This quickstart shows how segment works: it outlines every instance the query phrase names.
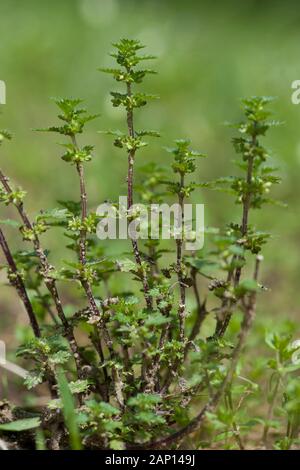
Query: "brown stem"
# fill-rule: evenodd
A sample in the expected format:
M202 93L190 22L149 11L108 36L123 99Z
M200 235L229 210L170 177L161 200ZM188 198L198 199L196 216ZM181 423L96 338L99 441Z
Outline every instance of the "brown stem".
M2 230L0 229L0 243L1 247L10 269L11 273L14 277L9 276L9 280L12 286L15 287L28 315L29 321L34 334L37 338L41 337L41 333L40 328L27 293L25 285L19 273L13 257L6 240ZM47 365L46 376L52 398L57 398L57 392L55 388L55 379L51 371Z
M41 246L38 236L34 234L33 244L36 253L39 259L42 270L41 271L46 286L54 302L57 313L63 325L65 337L67 338L73 353L78 373L80 376L82 368L82 363L79 348L73 333L73 329L69 324L64 312L55 281L51 276L52 267L49 263L44 251ZM20 217L26 228L34 232L34 228L26 213L22 202L14 204L19 213ZM0 171L0 180L7 194L11 194L12 190L9 183L9 179Z
M124 344L122 344L121 348L123 353L124 363L124 367L125 371L128 375L128 381L129 385L133 386L134 384L134 371L132 366L131 363L130 353L128 345ZM107 297L108 301L112 296L109 287L107 279L103 280L106 292Z
M51 307L47 301L44 297L42 292L38 285L37 284L34 288L36 294L40 300L42 305L48 313L52 320L55 325L59 325L59 322L56 316ZM34 285L34 281L29 272L28 275L31 283L32 284Z
M27 293L24 283L19 273L11 252L9 248L2 230L0 229L0 244L8 264L11 272L15 276L13 281L10 276L10 281L11 285L15 287L17 291L19 296L23 303L25 308L28 315L29 321L35 336L40 338L41 333L33 308L29 299Z
M206 306L206 302L201 302L200 296L197 284L197 272L193 267L191 271L191 276L193 283L193 287L194 295L196 300L197 308L197 316L191 332L189 337L189 341L188 344L189 344L194 341L194 340L199 333L204 320L205 320L207 313Z
M160 353L157 353L154 357L151 367L149 369L145 378L146 385L145 390L146 393L154 393L155 389L159 389L159 371L161 363ZM165 325L164 324L161 334L158 347L158 351L162 351L166 341L168 337L169 327L170 329L170 323L169 323Z
M179 284L180 294L180 302L178 311L179 321L179 337L181 342L184 342L185 338L185 327L186 305L186 298L185 287L182 268L182 251L183 247L184 227L184 197L182 193L184 186L184 176L182 173L180 176L180 191L178 196L178 200L181 211L180 218L180 238L176 240L177 250L177 275Z
M250 187L252 179L253 171L254 159L254 155L250 155L248 159L247 174L246 179L247 187L247 191L243 199L243 208L242 217L241 232L242 238L246 236L248 232L249 213L251 205L251 195ZM218 320L214 336L219 338L224 335L230 322L231 316L232 315L231 308L234 304L234 302L230 300L224 299L222 302L221 311L227 310L224 320L222 319ZM242 271L242 267L237 267L235 271L233 282L235 288L239 284ZM255 134L252 139L252 147L255 147L257 144L257 138ZM232 276L233 278L233 273L229 272L227 282L231 282ZM233 261L242 259L242 257L233 256Z
M81 280L81 284L86 294L91 311L94 316L98 317L100 321L99 324L100 329L103 335L104 340L109 352L111 360L114 362L116 359L116 355L110 335L102 315L96 303L91 284L88 280ZM83 223L87 216L87 195L85 185L84 169L82 163L78 163L77 168L80 184L81 212L81 219ZM122 391L123 386L118 369L113 364L112 369L112 376L115 390L116 398L121 408L123 408L124 402ZM80 231L79 250L79 259L82 266L85 266L87 262L86 255L86 246L87 242L86 238L87 232L83 227ZM75 148L79 149L75 136L71 136L72 142ZM99 356L101 361L104 357Z
M150 311L152 308L152 298L149 294L150 289L146 273L143 267L141 255L139 250L137 241L132 238L132 244L135 260L141 271L144 295L147 307ZM133 149L128 152L128 163L127 186L127 210L129 211L133 204L133 190L134 170L135 152L137 152ZM133 112L131 108L127 110L127 122L128 132L130 137L134 138L135 136L133 117ZM127 96L130 97L132 96L131 84L127 82Z
M184 228L185 230L184 221L184 196L182 191L184 188L184 174L180 173L180 190L178 196L178 200L180 208L180 212L179 217L180 227L175 227L180 229L180 238L176 238L176 245L177 249L176 254L176 265L177 277L179 285L180 294L180 298L178 310L179 328L179 339L182 344L183 348L183 360L184 358L186 347L185 342L185 328L186 306L186 287L184 280L182 265L182 256L183 246ZM177 359L172 366L168 371L165 380L165 382L161 390L161 393L166 393L171 383L173 378L182 362L182 359Z
M248 231L248 226L249 212L251 204L251 195L250 186L252 178L254 158L254 156L250 156L248 161L247 176L246 180L247 184L247 191L243 201L243 209L242 222L241 231L242 237L246 236ZM236 287L239 283L241 274L242 267L237 267L234 281ZM253 146L256 145L256 140L257 139L253 138Z
M97 326L94 327L94 331L90 336L91 340L95 348L98 353L100 360L100 366L101 366L103 370L104 382L103 387L103 391L101 386L100 390L99 390L104 399L104 401L109 402L109 387L110 379L107 371L107 367L102 367L104 363L105 359L102 346L101 339L99 334L99 330Z

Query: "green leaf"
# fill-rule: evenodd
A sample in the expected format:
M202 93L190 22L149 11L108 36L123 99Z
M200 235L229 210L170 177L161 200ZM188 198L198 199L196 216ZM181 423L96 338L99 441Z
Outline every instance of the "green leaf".
M44 370L37 370L39 371L35 371L27 375L24 381L25 386L30 390L31 389L42 383L44 378Z
M110 449L115 450L125 450L125 443L123 441L114 439L110 441L109 445Z
M82 448L80 435L77 423L77 419L74 400L71 392L65 375L63 371L59 370L57 374L57 379L59 390L60 395L63 405L63 412L65 423L68 429L70 436L70 445L72 450L79 450Z
M167 323L170 322L170 318L165 316L161 313L160 312L156 312L156 313L150 315L145 322L145 325L148 326L159 326Z
M62 400L60 399L53 399L48 402L47 407L51 410L62 409L63 405L62 404Z
M0 220L0 224L11 226L15 228L19 228L20 226L20 225L17 221L10 219L6 219L4 220Z
M235 292L238 297L241 297L246 294L249 293L258 291L259 287L256 281L251 279L244 279L246 280L241 281L241 283L236 287Z
M37 428L41 425L41 421L39 417L34 417L36 418L29 418L17 420L9 423L1 424L0 425L0 430L3 431L20 432L28 430Z
M121 411L117 408L108 403L104 402L101 402L97 405L99 405L99 408L104 415L110 417L116 415L118 415L120 412Z
M117 260L117 265L121 272L128 272L135 271L136 269L136 263L129 259L125 259L123 260Z
M59 221L64 220L71 216L70 212L65 208L64 209L56 208L55 208L50 210L44 211L37 215L37 221L43 220L50 221L55 221L55 220Z
M200 271L204 268L210 266L216 266L217 263L213 261L206 259L202 258L190 257L185 257L185 262L190 266L194 268L198 271Z
M49 362L54 365L61 365L66 363L70 359L71 355L68 351L61 350L53 354L49 357Z
M88 380L76 380L78 381L71 382L69 383L69 387L72 394L75 394L82 393L86 392L89 386L89 384Z

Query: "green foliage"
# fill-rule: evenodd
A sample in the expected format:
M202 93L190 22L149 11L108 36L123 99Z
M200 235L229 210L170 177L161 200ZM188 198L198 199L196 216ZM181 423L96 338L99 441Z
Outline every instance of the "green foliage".
M186 253L184 243L197 235L181 221L180 236L166 245L161 239L131 240L131 251L112 255L96 237L97 225L102 218L90 209L85 178L85 166L92 158L94 146L78 142L87 123L98 116L88 114L78 99L55 99L59 112L58 119L64 123L41 130L65 136L63 160L72 166L77 177L79 201L57 201L60 207L39 212L31 222L25 210L24 191L10 187L5 176L0 174L1 183L0 202L16 207L21 219L20 231L28 249L11 252L4 235L0 237L1 245L7 264L7 279L16 289L27 313L34 335L26 335L17 355L32 367L24 383L30 390L43 383L48 386L51 399L39 417L31 422L31 428L43 427L36 434L37 448L52 448L51 432L53 423L61 429L55 445L62 449L123 449L129 446L143 447L168 444L176 449L179 435L185 445L192 431L196 433L193 448L206 447L207 443L225 448L245 448L243 437L259 424L263 430L264 445L269 446L269 429L274 426L273 412L278 394L282 390L281 414L287 421L288 433L272 443L273 447L287 448L294 444L299 426L299 387L293 375L299 367L291 362L295 349L290 346L291 338L273 334L267 337L267 343L277 355L266 364L270 373L270 408L268 417L250 418L240 405L256 395L259 387L250 374L258 375L259 366L244 378L243 349L253 323L258 294L265 289L259 282L260 254L270 235L250 225L252 209L261 209L269 199L270 188L281 181L266 164L269 154L260 140L275 123L269 120L268 98L254 97L243 101L244 121L234 126L239 135L232 140L238 159L239 175L210 182L197 181L197 160L205 155L191 149L187 139L176 139L174 147L166 148L173 160L164 166L153 162L140 168L136 179L135 153L148 144L143 137L159 137L155 130L135 130L135 110L146 105L154 96L132 90L154 71L139 67L141 62L154 58L140 53L143 47L139 41L123 39L114 45L115 51L111 54L118 67L100 69L125 86L125 90L111 92L113 106L125 108L127 130L106 131L113 136L115 146L123 150L128 159L127 208L114 205L116 220L124 211L127 222L141 222L141 210L132 206L136 196L144 203L178 202L181 208L192 193L200 188L228 190L241 207L240 223L230 221L223 229L206 228L208 239L206 250ZM54 266L42 244L42 234L61 228L66 250L60 266ZM65 298L60 289L60 281L68 281L70 288ZM8 431L13 422L0 426L0 432ZM8 133L1 131L2 140L11 138Z
M20 189L17 189L8 194L7 193L7 192L1 189L0 192L0 202L4 202L5 205L13 204L17 205L22 203L25 196L26 196L26 192Z
M85 146L81 149L77 149L73 144L64 144L64 145L67 149L67 151L62 157L63 160L69 163L70 162L74 164L86 162L91 161L92 157L91 153L94 147L89 145Z
M175 140L176 148L169 148L166 150L174 156L174 163L172 164L173 172L181 174L186 174L195 172L196 168L195 161L195 157L205 157L205 155L195 151L189 149L190 141L181 139L181 140Z
M85 124L92 120L96 119L100 115L88 115L85 109L77 107L82 103L82 100L78 99L55 98L54 101L63 113L58 115L57 117L65 123L63 126L51 126L47 128L41 129L36 129L40 131L53 132L63 135L72 137L83 132ZM83 149L82 152L86 152Z
M294 445L298 444L298 437L300 426L300 399L298 379L296 375L299 370L300 366L299 360L294 356L299 350L299 344L291 341L293 335L284 333L270 332L266 335L266 343L275 353L275 357L268 360L268 366L271 372L269 379L268 390L268 395L269 407L268 416L264 423L264 429L263 438L267 447L269 444L269 436L271 428L281 429L282 423L284 419L286 431L283 435L278 434L277 438L273 445L275 449L284 450L288 450Z

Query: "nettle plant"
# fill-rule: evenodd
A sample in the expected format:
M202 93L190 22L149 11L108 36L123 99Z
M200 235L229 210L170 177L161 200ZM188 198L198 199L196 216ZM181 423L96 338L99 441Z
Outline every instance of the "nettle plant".
M6 271L8 281L16 290L25 308L32 331L32 337L18 349L18 353L32 369L24 383L30 390L43 383L48 386L51 397L47 406L22 419L12 410L10 422L0 424L0 431L8 438L17 431L22 431L24 445L55 449L89 449L174 448L203 448L218 439L219 446L244 448L243 436L253 424L239 416L241 402L256 388L251 380L241 380L239 360L255 315L257 293L262 289L258 279L262 258L261 251L269 236L250 225L250 213L269 202L269 188L280 181L273 168L267 165L269 155L260 140L276 122L269 121L269 98L255 97L243 101L245 119L235 127L239 135L233 139L240 176L219 179L210 183L191 180L191 176L196 170L196 160L205 156L190 149L189 140L177 140L170 149L172 177L168 168L152 163L141 168L139 182L135 184L135 167L138 151L147 144L143 138L160 136L156 131L135 130L134 111L144 106L153 96L134 90L153 70L141 68L141 64L155 57L141 54L142 45L138 41L124 39L114 45L115 52L111 54L117 64L116 68L105 69L124 89L111 93L113 106L124 108L126 131L106 132L114 137L114 146L121 148L128 160L126 217L128 221L139 220L139 212L130 210L138 196L141 203L178 202L182 208L193 191L200 187L229 190L241 208L241 222L229 224L224 230L213 231L209 249L185 253L184 244L188 236L182 226L182 236L170 242L167 250L160 240L130 240L132 256L126 254L120 259L105 255L104 244L96 236L97 225L101 217L89 209L85 179L86 164L93 158L93 145L83 145L80 138L88 122L96 118L81 107L81 99L57 99L60 124L41 130L56 133L65 138L63 160L73 168L80 195L80 201L59 201L59 208L41 211L33 220L29 217L24 204L25 191L13 186L6 175L0 170L1 189L0 200L4 205L14 206L21 222L18 227L24 242L22 250L12 252L4 229L0 228L0 243L6 263L2 266ZM54 267L49 253L43 245L43 233L61 229L66 237L66 252L71 255L63 268ZM66 281L76 284L79 288L71 313L61 292L61 284ZM235 344L224 337L233 314L242 316ZM215 329L208 338L203 335L203 322L216 318ZM136 287L130 292L121 290L123 276L129 276ZM264 431L264 441L268 440L272 407ZM118 291L111 291L111 279L119 278ZM12 137L8 132L0 131L1 144ZM287 438L295 438L295 425ZM115 212L117 218L120 209L116 203ZM188 436L196 436L191 443ZM11 226L17 222L5 221Z

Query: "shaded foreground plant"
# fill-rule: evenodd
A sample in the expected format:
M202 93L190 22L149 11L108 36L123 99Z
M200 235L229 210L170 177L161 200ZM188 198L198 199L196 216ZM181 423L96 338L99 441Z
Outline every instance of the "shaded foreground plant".
M26 249L12 253L4 233L0 228L0 244L6 260L7 280L15 287L27 313L33 333L31 340L20 347L18 353L32 364L32 370L25 382L30 389L44 382L48 383L51 400L46 408L37 412L39 431L36 441L52 449L75 448L159 448L165 446L188 446L187 436L203 426L205 418L216 421L216 414L224 402L233 413L235 405L232 396L238 363L255 315L257 293L262 289L258 279L262 248L270 235L255 230L250 221L250 213L271 201L268 195L271 186L279 181L272 167L266 164L270 154L261 144L261 137L277 122L269 121L268 98L254 97L243 101L245 120L235 126L239 135L232 141L239 158L236 163L242 175L209 182L190 181L189 176L196 172L196 159L204 157L202 153L191 150L189 140L177 140L174 147L167 149L173 159L171 166L175 178L169 178L169 169L154 163L141 167L139 185L134 178L138 151L146 146L145 137L159 137L156 131L135 129L135 110L146 105L154 97L134 90L153 71L140 65L154 57L141 54L142 45L137 41L121 39L112 55L118 67L103 70L123 85L123 90L111 93L113 106L125 109L126 131L106 131L114 137L114 145L126 152L128 161L126 209L115 204L115 217L119 219L124 212L128 223L134 222L138 228L142 215L134 202L138 194L140 203L155 204L177 201L184 213L184 203L197 188L224 189L231 192L241 207L241 221L229 224L224 230L213 231L210 248L205 254L201 251L184 252L184 244L196 235L181 223L181 237L166 245L158 239L139 240L131 238L132 256L119 259L105 255L104 243L96 238L96 229L102 217L89 209L85 179L85 166L92 158L94 146L81 144L79 138L88 122L98 116L88 115L78 99L57 99L61 124L43 130L65 136L63 160L73 166L77 174L80 202L59 201L60 208L40 212L31 222L24 206L24 192L10 184L9 179L0 171L1 190L0 199L4 204L15 206L21 222L19 227ZM55 228L63 230L72 258L61 268L55 268L41 242L44 233ZM66 315L65 300L61 292L61 283L66 281L74 283L80 287L80 298L74 299L72 314ZM231 317L239 312L243 315L235 345L224 339ZM117 277L121 286L123 276L129 276L134 281L131 293L125 292L120 288L112 293L110 279ZM237 421L232 413L228 427L238 448L244 448ZM210 337L203 339L202 327L206 319L212 316L216 318L215 330ZM253 272L249 279L242 276L248 264ZM10 137L9 133L1 131L1 143ZM194 297L194 309L190 310L186 301ZM205 446L204 440L199 437L196 448ZM248 392L248 382L240 396ZM268 431L265 427L264 438L266 442Z

